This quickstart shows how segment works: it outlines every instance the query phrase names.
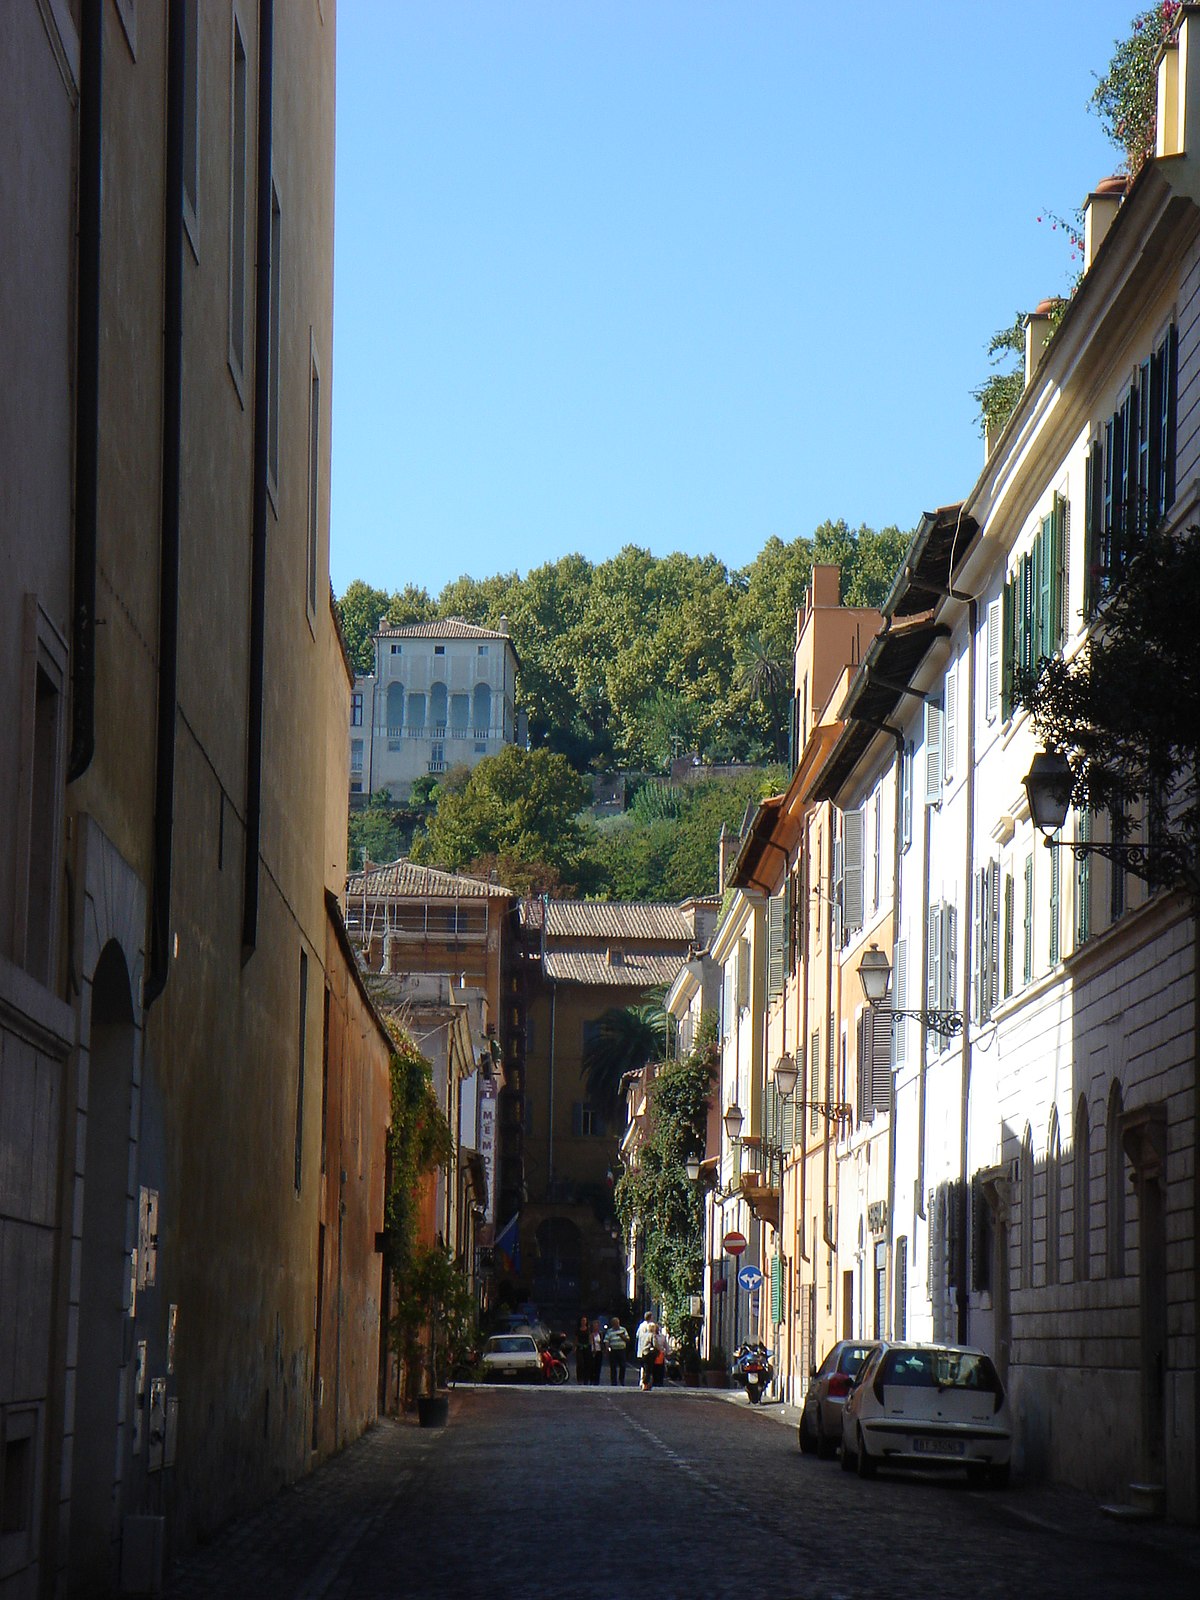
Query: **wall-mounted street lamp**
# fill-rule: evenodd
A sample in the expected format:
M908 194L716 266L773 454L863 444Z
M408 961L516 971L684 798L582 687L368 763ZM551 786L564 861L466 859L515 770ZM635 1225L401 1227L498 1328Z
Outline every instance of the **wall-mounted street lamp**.
M962 1032L964 1016L958 1011L924 1008L892 1008L884 1006L890 984L891 965L886 954L873 942L860 960L858 971L865 998L874 1011L892 1018L914 1018L933 1031L947 1037Z
M731 1143L735 1143L739 1141L744 1120L743 1113L735 1101L730 1104L725 1113L723 1120L726 1134Z
M1075 781L1067 759L1059 750L1037 752L1024 782L1033 824L1043 834L1046 847L1069 849L1075 860L1082 861L1095 854L1112 861L1149 884L1161 886L1175 879L1188 880L1189 869L1195 870L1186 841L1167 835L1150 844L1114 839L1105 841L1065 840L1054 836L1063 828L1070 806Z
M686 1158L685 1167L686 1175L690 1181L695 1182L699 1179L701 1167L701 1161L699 1156L693 1153Z

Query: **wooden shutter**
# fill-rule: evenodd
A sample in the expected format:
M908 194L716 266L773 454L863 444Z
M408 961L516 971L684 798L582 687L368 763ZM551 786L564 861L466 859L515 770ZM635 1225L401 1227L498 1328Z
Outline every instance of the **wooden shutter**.
M1005 582L1002 601L1001 717L1007 721L1012 712L1014 701L1014 679L1016 663L1016 581L1015 576Z
M951 1010L955 1008L957 993L957 910L955 906L945 903L941 908L942 929L941 942L941 976L942 980L941 997L938 1003L942 1009Z
M1056 530L1055 545L1056 572L1055 577L1057 595L1056 604L1057 648L1063 648L1070 631L1068 609L1070 564L1069 557L1070 533L1070 505L1066 497L1056 493L1054 500L1054 518Z
M972 908L973 922L971 991L973 1015L981 1021L985 1015L983 998L985 961L984 941L985 897L985 874L981 871L975 876L972 888Z
M986 616L986 691L985 712L988 722L996 720L1000 707L1001 687L1001 639L1003 602L999 598L989 603Z
M1003 964L1003 994L1006 999L1012 994L1014 981L1015 921L1015 883L1012 873L1007 873L1004 880L1004 913L1003 936L1004 943Z
M860 929L864 922L864 815L861 809L844 813L843 818L842 893L843 931Z
M1101 530L1103 503L1103 458L1099 440L1092 442L1088 455L1086 474L1085 520L1084 531L1084 615L1089 618L1094 614L1099 599L1101 555Z
M941 1008L942 980L941 969L943 924L940 906L930 906L927 925L926 1000L926 1009L937 1009Z
M1050 925L1049 960L1051 967L1058 963L1060 954L1061 852L1056 848L1051 851L1050 872ZM1056 843L1060 837L1060 831L1055 834Z
M1000 939L1000 860L992 860L987 868L989 894L988 899L988 961L987 1013L989 1017L998 1005L999 997Z
M1033 855L1026 856L1024 872L1023 960L1023 981L1026 986L1033 980Z
M1033 662L1052 654L1054 647L1054 619L1056 615L1054 572L1054 520L1051 515L1042 519L1034 547L1034 560L1037 588L1037 608Z
M940 803L942 791L942 707L939 699L926 700L924 704L925 788L925 805L935 805Z

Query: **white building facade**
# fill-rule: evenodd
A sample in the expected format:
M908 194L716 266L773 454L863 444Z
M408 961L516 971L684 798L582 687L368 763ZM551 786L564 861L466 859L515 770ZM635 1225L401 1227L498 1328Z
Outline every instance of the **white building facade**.
M454 618L433 622L382 629L372 636L374 671L356 679L351 701L350 750L350 792L352 797L386 790L396 799L406 799L418 777L441 775L454 766L472 766L517 741L516 676L519 663L504 617L495 631Z

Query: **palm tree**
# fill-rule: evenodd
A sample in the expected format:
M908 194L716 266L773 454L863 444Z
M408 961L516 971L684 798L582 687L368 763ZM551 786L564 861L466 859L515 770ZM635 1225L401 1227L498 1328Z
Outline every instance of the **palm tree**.
M751 700L761 705L767 714L771 737L776 754L786 753L787 729L786 705L792 690L792 662L773 655L769 646L758 631L747 631L738 643L736 685L747 693Z
M650 1062L665 1059L672 1049L675 1018L665 1009L661 994L643 1003L626 1007L611 1007L599 1017L597 1030L585 1048L582 1061L582 1073L590 1102L610 1114L616 1110L623 1096L623 1081L627 1075L641 1070Z

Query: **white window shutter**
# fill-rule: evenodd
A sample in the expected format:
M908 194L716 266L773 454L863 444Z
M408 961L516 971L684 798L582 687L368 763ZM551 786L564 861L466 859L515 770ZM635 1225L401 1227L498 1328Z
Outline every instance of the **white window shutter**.
M958 679L957 666L947 671L944 687L943 766L944 780L948 783L954 779L956 767L957 728L958 718Z
M957 911L955 906L947 904L942 907L943 930L941 943L942 957L942 994L941 1007L946 1010L956 1010L957 984Z
M892 1060L892 1018L889 1013L881 1009L870 1009L868 1013L871 1042L871 1070L870 1093L873 1109L880 1112L891 1112Z
M986 719L991 722L996 720L1000 707L1001 681L1002 600L996 599L989 604L987 610L986 633L987 674L986 679Z
M940 803L942 791L942 709L940 700L926 700L924 707L925 787L925 805L935 805Z
M942 984L941 968L943 923L940 906L931 906L928 914L927 937L927 959L926 1008L932 1010L941 1008Z
M784 980L786 923L786 907L784 893L770 897L767 904L768 942L768 1001L773 1001L783 993Z
M864 817L862 810L845 813L843 819L843 850L842 861L843 883L843 926L846 931L861 928L864 922Z

